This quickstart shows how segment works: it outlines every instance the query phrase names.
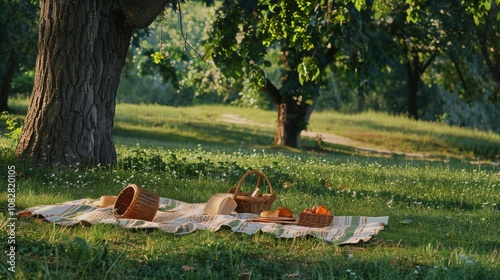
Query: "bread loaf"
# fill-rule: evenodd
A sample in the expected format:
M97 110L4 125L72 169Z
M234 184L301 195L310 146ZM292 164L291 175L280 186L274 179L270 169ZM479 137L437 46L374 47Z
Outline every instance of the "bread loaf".
M288 208L284 207L280 207L274 212L277 212L278 216L281 217L291 217L289 218L293 217L293 212Z
M262 211L260 215L262 217L278 217L278 213L274 211L268 211L264 210L266 211Z

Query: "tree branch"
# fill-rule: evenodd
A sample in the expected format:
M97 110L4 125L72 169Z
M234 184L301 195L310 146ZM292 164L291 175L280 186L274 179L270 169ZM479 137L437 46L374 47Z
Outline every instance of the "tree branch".
M421 71L420 75L424 73L425 71L435 58L436 57L436 53L433 53L428 59L423 66L421 70Z
M163 10L166 4L172 1L170 0L118 0L117 2L120 9L124 15L126 24L134 28L145 28L149 26Z
M204 58L205 58L205 55L201 55L189 42L183 28L183 21L182 10L180 2L178 2L179 19L180 29L181 35L184 41L184 48L188 55L193 59L196 58L191 54L190 50L194 51L197 57L201 58L202 60L206 62Z
M454 58L450 56L450 58L457 74L461 82L464 89L467 89L467 85L465 79L458 63L455 58Z
M263 90L266 94L272 101L275 105L278 105L282 103L282 101L281 96L279 91L269 79L266 79L266 84L263 89Z

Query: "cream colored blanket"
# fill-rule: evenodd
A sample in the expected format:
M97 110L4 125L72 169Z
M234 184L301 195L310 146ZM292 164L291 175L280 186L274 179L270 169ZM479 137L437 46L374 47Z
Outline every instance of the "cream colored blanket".
M198 229L216 231L223 227L229 227L232 231L250 234L254 234L260 231L272 234L280 238L292 238L300 236L311 235L326 241L341 244L355 244L361 241L367 241L375 234L384 229L384 225L388 224L389 217L339 216L335 216L331 225L323 228L317 228L305 227L293 224L279 224L275 223L253 222L252 219L259 216L248 213L243 213L228 215L207 215L202 212L206 203L189 203L167 198L160 198L160 206L155 217L152 222L129 219L116 219L112 212L113 206L102 208L97 206L96 200L86 199L65 202L58 204L32 207L18 213L18 216L30 216L43 218L50 222L65 226L71 226L79 224L89 225L98 224L117 224L124 228L157 228L165 232L176 234L185 234L193 232Z

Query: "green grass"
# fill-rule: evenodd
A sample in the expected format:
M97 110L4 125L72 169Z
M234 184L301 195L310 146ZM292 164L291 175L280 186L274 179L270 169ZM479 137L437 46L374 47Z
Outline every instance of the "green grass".
M160 146L170 148L194 147L199 144L242 148L268 148L273 139L276 122L276 112L263 110L215 105L209 106L179 107L167 107L156 105L142 105L120 104L116 107L115 132L117 144L132 145L143 142L143 146ZM391 116L384 113L368 112L350 115L329 111L313 112L308 128L320 134L331 133L350 138L363 146L408 153L422 153L426 159L437 159L442 160L459 159L487 161L500 158L500 135L496 133L449 126L442 124L410 120L402 116ZM321 148L328 152L337 152L347 154L367 154L365 152L346 146L323 143ZM9 105L20 114L16 116L22 120L29 102L25 99L12 99ZM239 125L223 121L229 113L262 125ZM305 149L317 146L317 140L301 137ZM5 125L0 123L0 133Z
M370 112L354 115L349 115L332 112L322 112L312 115L311 126L314 130L323 131L345 136L367 144L392 150L397 150L405 152L421 152L430 157L480 157L489 159L500 156L500 135L494 133L450 126L443 124L418 121L412 120L402 116L392 116L382 113Z
M313 114L310 126L316 131L340 134L359 140L355 135L372 135L364 143L377 146L376 138L384 139L382 148L426 153L432 160L413 159L402 156L380 157L375 154L364 154L352 148L326 144L314 152L307 149L317 143L313 140L304 141L306 148L300 150L279 148L269 145L273 135L272 127L229 124L220 120L223 114L234 114L261 124L274 125L275 112L214 106L181 108L121 104L117 107L116 126L116 141L120 164L114 169L76 166L67 169L37 168L16 161L12 154L14 142L4 137L0 138L0 182L7 182L7 166L13 165L24 174L16 178L16 208L20 210L37 205L54 203L83 198L97 198L105 194L116 194L129 183L135 183L157 192L161 196L189 202L206 202L214 193L225 192L236 183L244 171L251 168L263 171L271 181L280 201L296 213L314 204L323 204L337 215L390 216L389 224L369 242L356 245L340 246L309 237L279 240L266 233L246 235L223 229L217 232L204 231L178 236L155 230L128 230L109 225L81 226L67 228L30 218L21 218L16 225L17 261L15 278L20 279L348 279L497 279L500 272L500 234L499 230L500 168L486 161L474 165L469 162L480 154L487 160L498 153L499 135L428 123L412 122L402 118L372 113L349 116L328 112ZM2 188L0 223L4 229L8 221L6 188ZM0 266L0 278L11 277L4 252ZM20 113L25 111L25 101L14 101ZM443 150L420 141L442 142ZM461 139L477 143L477 152ZM6 248L7 237L3 230L0 243Z

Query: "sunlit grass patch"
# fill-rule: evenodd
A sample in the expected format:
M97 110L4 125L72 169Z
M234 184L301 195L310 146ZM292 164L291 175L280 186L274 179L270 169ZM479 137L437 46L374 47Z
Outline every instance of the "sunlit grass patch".
M334 112L315 112L311 118L311 128L316 131L325 131L345 136L367 144L373 144L393 150L428 152L432 156L442 155L447 156L459 155L471 157L478 156L492 157L500 153L500 135L490 132L454 127L443 124L411 120L403 116L391 116L384 113L368 112L357 114L342 114Z

